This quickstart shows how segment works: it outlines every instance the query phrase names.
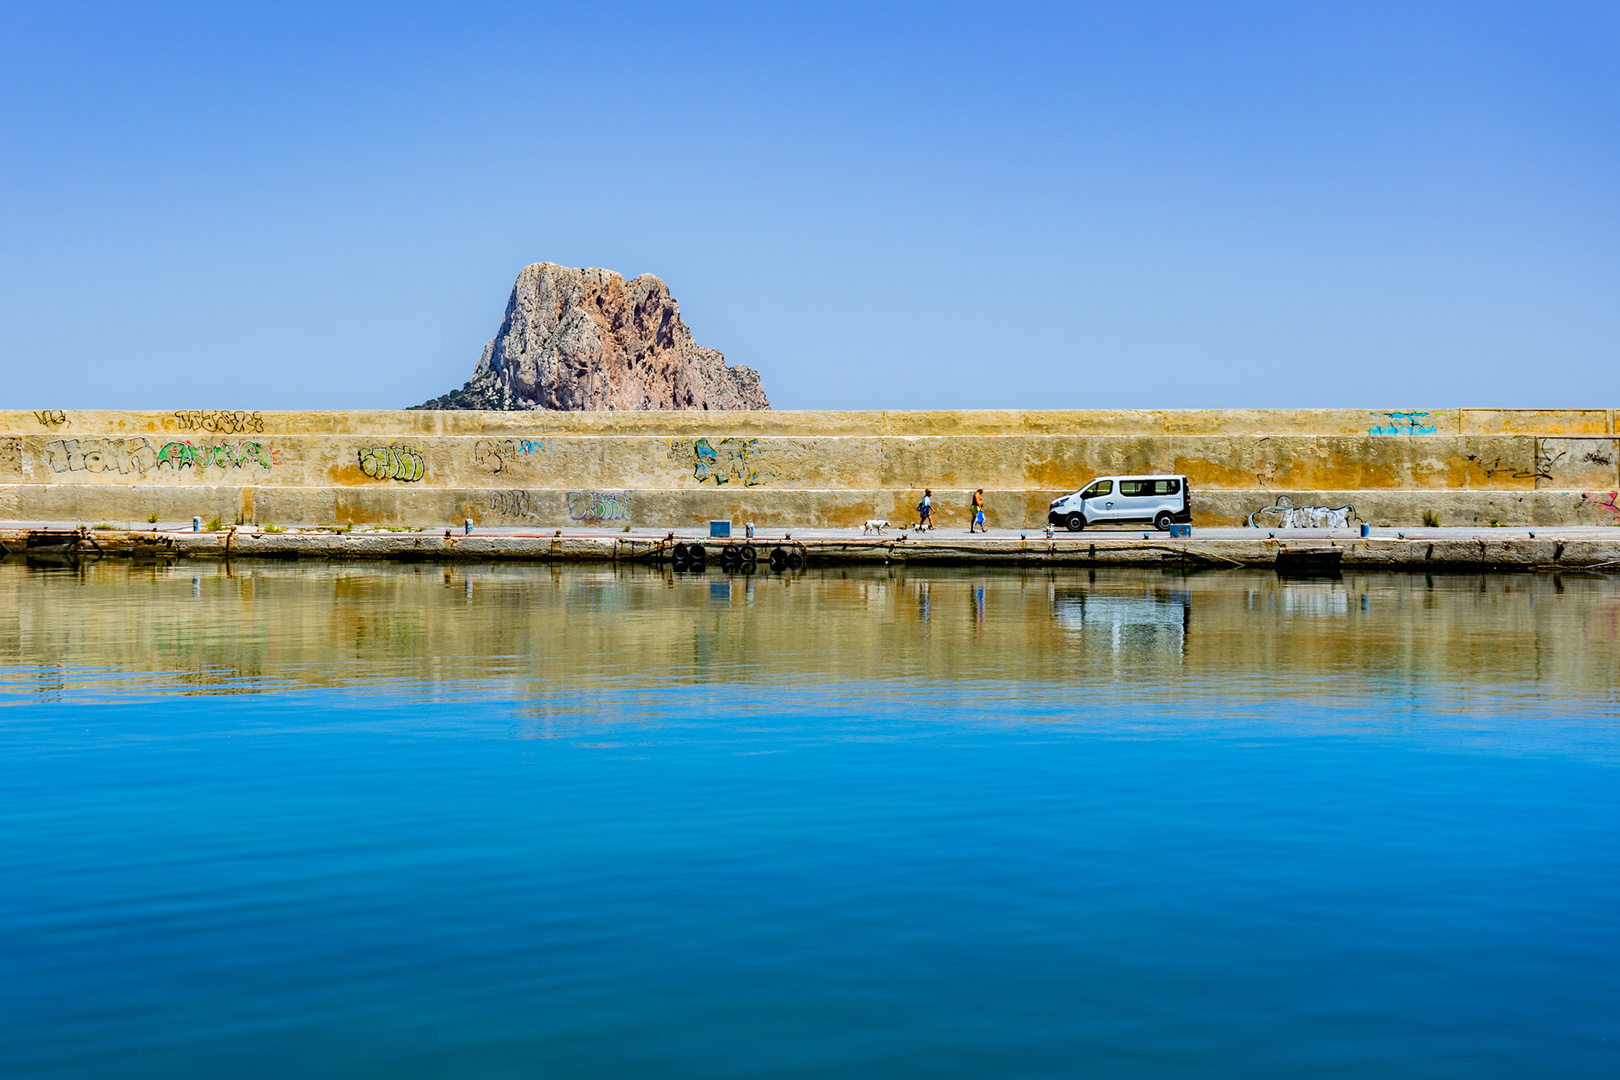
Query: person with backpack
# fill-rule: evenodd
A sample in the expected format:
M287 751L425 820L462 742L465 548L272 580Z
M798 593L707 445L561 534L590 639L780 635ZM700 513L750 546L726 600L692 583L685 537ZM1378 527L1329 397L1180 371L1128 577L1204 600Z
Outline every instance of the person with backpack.
M920 519L917 527L919 531L926 529L933 530L931 489L925 489L924 495L916 508Z

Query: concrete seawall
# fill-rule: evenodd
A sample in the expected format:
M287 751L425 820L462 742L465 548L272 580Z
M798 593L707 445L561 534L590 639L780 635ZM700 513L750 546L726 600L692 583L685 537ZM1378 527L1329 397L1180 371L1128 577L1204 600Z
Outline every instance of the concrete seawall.
M1617 410L1438 409L1414 410L478 413L474 412L0 411L0 520L115 524L218 518L223 522L441 527L468 518L488 526L682 528L717 517L774 528L844 528L874 517L906 522L924 486L932 488L945 522L964 517L970 490L985 487L989 520L1006 528L1041 528L1049 501L1102 473L1177 472L1191 477L1197 526L1237 525L1270 507L1354 506L1352 521L1414 526L1430 514L1444 525L1620 525Z

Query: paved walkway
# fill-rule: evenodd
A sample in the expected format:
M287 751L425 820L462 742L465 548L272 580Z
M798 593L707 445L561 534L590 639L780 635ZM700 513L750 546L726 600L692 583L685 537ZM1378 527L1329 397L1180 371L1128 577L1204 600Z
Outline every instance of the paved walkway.
M1370 529L1369 538L1376 539L1508 541L1516 538L1620 540L1620 526L1589 526L1417 527L1379 527ZM885 529L881 534L864 532L859 528L756 528L756 540L780 540L786 537L808 541L893 540L903 534L909 541L950 541L953 545L969 540L1045 540L1045 526L1022 529L996 529L971 534L964 528L940 528L926 531ZM682 540L710 539L706 529L699 527L655 528L596 528L572 526L559 529L534 526L481 526L473 526L472 535L491 537L621 537L650 542L672 534ZM1279 540L1360 540L1360 529L1254 529L1243 527L1194 527L1193 540L1251 542L1272 538ZM1054 530L1054 540L1099 542L1137 540L1169 541L1169 535L1152 529L1098 526L1074 533L1062 529ZM117 529L135 532L193 533L191 522L172 521L154 523L111 522ZM442 537L446 527L423 530L395 529L378 526L354 526L352 534ZM0 521L0 530L73 530L82 523ZM285 533L331 533L333 529L288 528ZM742 528L734 528L731 541L745 540ZM463 527L450 528L453 536L464 536ZM258 531L251 525L240 527L245 531Z

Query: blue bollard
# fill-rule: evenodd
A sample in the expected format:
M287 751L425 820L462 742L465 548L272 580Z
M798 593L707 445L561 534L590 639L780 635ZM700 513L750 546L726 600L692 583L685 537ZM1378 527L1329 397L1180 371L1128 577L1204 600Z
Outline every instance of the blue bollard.
M464 518L464 535L470 535L472 530L472 522L470 518Z
M193 532L201 532L201 520L199 516L194 516L193 521Z
M1363 538L1367 538L1370 533L1370 526L1366 523L1362 523L1360 526L1360 536Z

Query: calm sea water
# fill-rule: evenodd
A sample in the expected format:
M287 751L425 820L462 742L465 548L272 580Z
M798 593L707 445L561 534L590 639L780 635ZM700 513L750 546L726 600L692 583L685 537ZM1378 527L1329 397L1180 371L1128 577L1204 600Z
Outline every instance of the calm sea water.
M1269 574L831 572L788 578L667 577L645 570L322 566L32 568L0 562L0 1073L9 1077L1620 1076L1620 580L1596 576L1384 576L1287 583Z

